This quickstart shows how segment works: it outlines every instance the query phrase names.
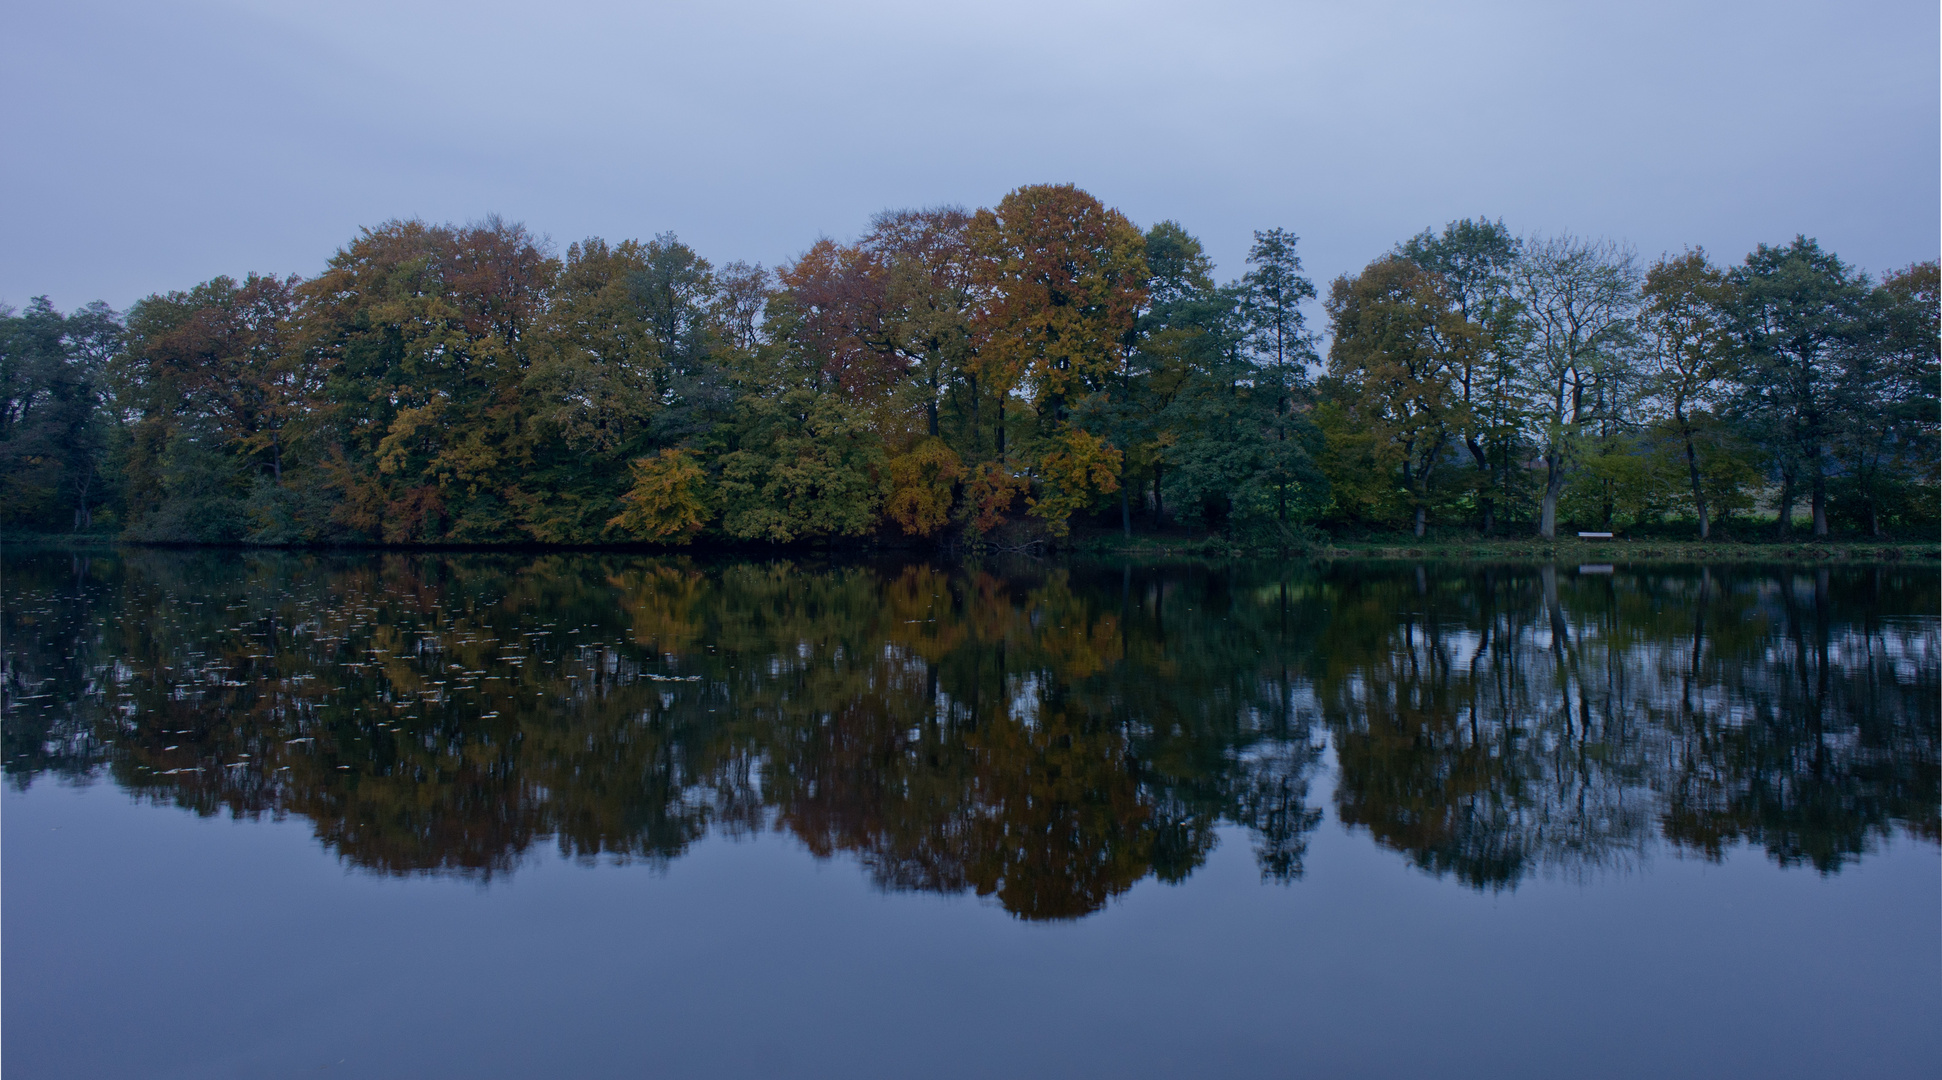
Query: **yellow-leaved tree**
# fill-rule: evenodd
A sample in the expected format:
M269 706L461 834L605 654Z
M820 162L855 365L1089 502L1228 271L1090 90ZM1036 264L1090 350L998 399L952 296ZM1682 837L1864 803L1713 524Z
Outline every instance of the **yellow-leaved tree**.
M631 464L633 484L622 499L626 509L609 521L608 526L645 539L675 544L687 544L709 518L706 496L707 475L690 451L667 447L656 456L636 459Z
M994 208L976 212L968 229L974 284L982 301L972 327L977 356L966 367L991 397L989 415L994 426L991 458L974 457L975 524L1002 522L1003 508L1010 503L1007 479L1025 471L1051 485L1032 502L1032 510L1062 536L1071 510L1090 505L1089 486L1102 491L1118 491L1119 452L1096 437L1076 430L1075 415L1104 404L1115 378L1125 385L1128 340L1147 297L1146 238L1126 217L1073 185L1028 185L1012 191ZM1108 487L1090 479L1109 454L1113 476ZM1032 419L1021 425L1006 417L1028 406Z
M958 455L941 438L929 437L920 440L906 452L890 459L888 463L891 491L884 505L884 512L909 535L927 537L935 534L949 519L953 503L953 486L965 476L965 469Z
M1076 427L1068 427L1051 441L1051 447L1039 460L1040 495L1027 499L1032 514L1044 520L1054 536L1065 536L1069 531L1068 519L1072 513L1089 508L1099 496L1117 491L1122 457L1120 451L1099 437Z

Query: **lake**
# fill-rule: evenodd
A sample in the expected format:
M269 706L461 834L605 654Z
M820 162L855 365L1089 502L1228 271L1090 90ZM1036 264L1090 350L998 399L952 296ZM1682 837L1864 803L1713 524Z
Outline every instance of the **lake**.
M4 1068L34 1077L985 1076L1934 1076L1942 1050L1942 850L1938 846L1942 594L1933 568L1487 564L1183 564L720 561L612 554L8 550L4 554Z

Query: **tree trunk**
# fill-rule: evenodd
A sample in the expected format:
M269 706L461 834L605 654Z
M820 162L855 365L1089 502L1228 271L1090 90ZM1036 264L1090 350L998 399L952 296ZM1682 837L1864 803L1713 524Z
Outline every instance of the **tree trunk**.
M1120 487L1122 498L1122 521L1123 535L1130 540L1131 535L1130 516L1130 487L1123 478Z
M1785 540L1791 535L1794 494L1793 478L1790 473L1783 472L1781 490L1779 498L1776 527L1779 538Z
M1471 453L1476 469L1487 485L1490 474L1488 455L1484 448L1473 440L1465 439L1465 446ZM1479 493L1479 506L1481 518L1481 533L1487 537L1492 529L1494 513L1494 500L1488 493Z
M91 463L83 478L77 486L77 501L75 511L75 532L79 533L91 528L92 518L89 496L96 473Z
M1559 464L1555 457L1547 457L1547 478L1541 506L1540 537L1549 540L1556 538L1556 515L1557 505L1563 486L1563 474Z
M1690 481L1697 515L1700 540L1707 540L1710 535L1710 523L1700 475L1696 462L1696 451L1689 431L1685 439L1686 456L1688 460Z
M1154 521L1156 529L1164 528L1166 521L1166 516L1162 499L1161 483L1163 466L1156 463L1153 485L1154 495Z
M981 387L975 374L967 378L969 392L968 397L970 408L970 439L974 449L981 448Z
M1426 508L1420 501L1415 509L1414 518L1414 535L1419 538L1425 536L1426 526Z
M1818 472L1813 481L1811 495L1812 529L1814 537L1826 537L1829 533L1826 505L1827 501L1825 477Z
M1277 380L1280 396L1276 408L1276 429L1278 442L1286 442L1286 430L1284 418L1289 406L1289 402L1286 392L1287 384L1280 359L1281 347L1278 341L1277 346ZM1285 527L1287 519L1286 510L1286 486L1284 481L1277 480L1277 523Z

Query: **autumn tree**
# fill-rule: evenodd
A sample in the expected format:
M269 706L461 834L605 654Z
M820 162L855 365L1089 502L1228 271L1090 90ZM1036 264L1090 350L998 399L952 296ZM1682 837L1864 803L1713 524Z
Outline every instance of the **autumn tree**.
M666 413L693 407L675 393L688 340L666 341L661 334L687 330L696 320L689 309L672 318L646 301L666 302L666 293L651 288L656 258L667 260L667 250L630 240L614 244L595 238L570 245L544 311L519 388L523 407L535 436L529 483L518 486L522 528L535 540L580 543L600 538L621 508L615 499L635 481L636 464L694 426L691 419L668 422ZM681 298L691 306L708 302L705 296Z
M971 215L956 206L879 213L859 245L870 254L882 278L883 341L903 362L910 396L917 402L924 436L945 437L941 416L949 395L959 388L972 354L972 318L975 301L973 253L970 244Z
M864 237L851 246L824 239L783 271L781 282L796 316L792 332L796 344L814 352L854 401L871 409L873 425L883 437L893 479L892 516L911 535L932 536L949 520L966 458L978 456L977 414L982 403L976 376L971 371L972 257L968 241L969 214L955 206L879 213Z
M241 282L221 276L188 291L150 296L130 309L126 349L113 363L117 402L134 417L127 468L138 481L128 505L131 530L156 539L298 539L321 525L328 510L285 489L290 454L302 431L316 420L328 361L306 350L299 339L300 279L250 274Z
M872 409L851 392L854 369L832 369L816 335L804 331L803 324L819 314L798 304L794 292L785 289L772 298L769 312L774 344L742 359L735 372L735 411L704 443L710 453L723 530L734 538L775 542L865 535L876 528L889 480L882 436L872 422Z
M390 541L499 538L514 533L535 494L527 486L535 433L526 420L522 389L559 264L523 226L490 218L466 227L431 226L419 221L395 221L367 231L333 257L324 273L304 284L306 345L334 369L329 385L338 482L343 492L336 519L355 535Z
M1145 296L1144 237L1123 215L1072 185L1034 185L1013 190L993 209L979 211L969 227L981 304L975 331L978 354L973 367L995 404L994 459L999 468L1010 470L1005 412L1015 396L1030 406L1036 421L1016 456L1020 465L1035 469L1043 454L1075 450L1068 432L1075 404L1088 395L1103 392L1122 365L1127 336ZM1043 502L1055 526L1064 524L1057 508L1072 505L1062 498Z
M886 318L887 280L874 252L859 245L845 245L824 237L796 260L782 267L778 275L781 292L778 301L787 304L786 335L789 345L819 369L819 376L839 386L852 400L867 407L880 407L902 379L906 364L895 348L896 331Z
M1711 264L1704 251L1696 248L1676 258L1662 258L1646 271L1639 320L1645 360L1646 390L1682 449L1700 539L1710 538L1712 526L1702 475L1700 448L1719 425L1711 412L1726 391L1734 371L1735 356L1726 321L1728 292L1724 273Z
M1501 221L1478 218L1449 222L1440 234L1427 230L1398 246L1396 254L1441 277L1458 313L1472 326L1473 347L1465 352L1453 377L1468 425L1459 435L1471 461L1481 529L1486 535L1494 531L1500 506L1515 498L1522 419L1517 386L1518 360L1521 349L1519 306L1512 287L1512 272L1520 253L1518 242Z
M1448 453L1470 424L1459 383L1476 347L1476 328L1454 306L1441 277L1408 260L1391 256L1371 264L1356 278L1339 278L1331 287L1328 306L1332 330L1327 393L1344 412L1350 426L1371 442L1375 461L1396 471L1396 483L1406 497L1415 535L1424 536L1435 478L1445 465Z
M665 447L657 456L637 458L631 465L632 485L621 499L624 509L607 523L623 535L679 545L688 543L712 516L707 505L707 476L690 452Z

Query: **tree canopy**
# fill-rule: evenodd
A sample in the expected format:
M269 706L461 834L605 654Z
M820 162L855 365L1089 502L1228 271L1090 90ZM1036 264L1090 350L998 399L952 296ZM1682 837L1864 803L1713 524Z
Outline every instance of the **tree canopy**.
M1650 262L1611 240L1513 234L1501 220L1467 218L1415 236L1318 291L1287 228L1258 230L1241 276L1221 283L1200 239L1171 219L1144 229L1079 187L1021 186L984 210L950 206L884 211L853 241L824 238L780 268L712 262L674 236L552 244L497 216L461 226L400 219L360 231L313 276L244 274L150 296L120 314L99 303L64 315L42 299L0 315L0 525L17 532L110 532L133 540L265 543L908 543L1018 546L1092 528L1221 534L1246 546L1285 547L1318 530L1655 530L1707 537L1791 527L1802 504L1814 535L1920 533L1937 523L1938 285L1933 261L1872 278L1803 236L1720 266L1698 249Z

